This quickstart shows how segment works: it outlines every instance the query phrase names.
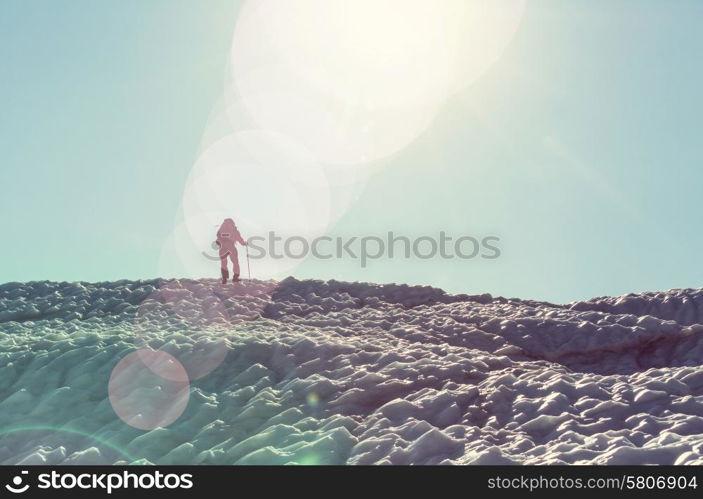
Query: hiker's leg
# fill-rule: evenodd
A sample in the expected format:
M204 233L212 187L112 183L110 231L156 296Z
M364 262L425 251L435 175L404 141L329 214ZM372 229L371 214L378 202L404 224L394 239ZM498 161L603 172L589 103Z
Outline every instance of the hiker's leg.
M222 282L224 285L229 277L229 274L227 266L227 254L224 254L226 255L220 257L221 265L221 274Z
M233 268L233 278L234 282L239 280L240 270L238 259L238 255L236 251L230 253L230 258L232 262Z

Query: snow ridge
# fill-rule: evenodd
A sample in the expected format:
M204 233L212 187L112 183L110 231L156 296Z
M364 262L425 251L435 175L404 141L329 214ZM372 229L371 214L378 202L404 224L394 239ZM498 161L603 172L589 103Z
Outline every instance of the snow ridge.
M152 462L166 464L206 463L221 464L503 464L703 464L703 289L692 289L595 299L566 306L483 295L451 295L432 287L287 279L281 282L259 281L222 285L213 280L159 280L92 283L33 282L0 284L0 464ZM110 385L114 367L133 352L145 348L160 349L181 362L190 378L187 408L169 425L146 430L132 426L116 415ZM143 387L150 400L168 394L160 383Z

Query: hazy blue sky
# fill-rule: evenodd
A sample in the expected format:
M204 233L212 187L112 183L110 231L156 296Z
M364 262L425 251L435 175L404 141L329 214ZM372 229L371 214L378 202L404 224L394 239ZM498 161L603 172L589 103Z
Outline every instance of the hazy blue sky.
M532 0L528 6L517 35L499 62L480 80L447 103L429 130L403 151L386 161L331 232L335 234L383 234L389 230L414 235L446 231L454 234L491 233L501 237L502 257L495 261L409 260L376 260L365 270L353 261L307 261L297 275L339 279L428 283L456 292L480 292L563 301L600 295L703 285L703 228L701 224L703 80L703 1ZM0 280L106 280L155 277L161 245L171 231L186 177L194 162L211 110L220 97L238 5L228 1L6 1L0 3L0 205L3 251Z

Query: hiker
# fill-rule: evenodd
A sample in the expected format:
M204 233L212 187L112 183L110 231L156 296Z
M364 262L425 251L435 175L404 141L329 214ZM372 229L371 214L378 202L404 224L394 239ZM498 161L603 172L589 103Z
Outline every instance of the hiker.
M227 257L231 259L233 266L233 282L239 282L240 269L238 259L238 254L235 245L237 242L246 247L247 243L243 239L234 222L230 217L224 220L217 233L216 243L219 247L219 253L221 264L222 285L226 283L229 276L227 265Z

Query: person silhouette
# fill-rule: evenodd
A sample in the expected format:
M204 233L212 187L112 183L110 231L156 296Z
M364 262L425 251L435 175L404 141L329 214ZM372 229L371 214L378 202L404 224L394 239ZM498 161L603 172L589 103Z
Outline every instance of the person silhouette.
M233 266L233 282L239 282L240 269L238 259L238 255L236 247L237 242L246 247L248 243L243 239L234 222L231 218L227 218L223 222L217 232L216 244L219 246L219 253L221 265L221 270L222 284L226 283L229 276L227 262L229 256Z

